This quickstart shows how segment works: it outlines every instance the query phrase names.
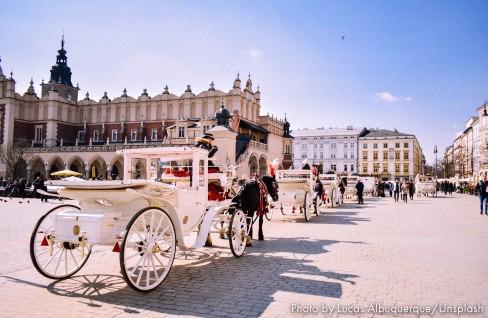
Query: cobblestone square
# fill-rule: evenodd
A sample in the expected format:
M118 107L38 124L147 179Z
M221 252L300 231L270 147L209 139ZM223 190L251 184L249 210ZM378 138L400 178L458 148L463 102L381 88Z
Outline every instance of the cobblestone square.
M440 195L436 198L417 197L407 203L394 203L392 198L365 198L364 206L351 202L335 208L325 208L307 224L302 216L275 212L271 221L264 220L265 241L256 241L239 260L232 255L227 242L214 236L214 246L189 253L177 252L177 258L168 277L160 287L149 293L137 293L125 284L120 271L118 254L112 252L112 246L95 246L87 264L71 278L59 281L49 280L38 273L32 265L29 254L29 239L35 223L47 210L61 203L52 200L44 204L37 199L10 199L0 201L0 310L2 317L171 317L175 316L204 317L430 317L456 317L488 317L488 302L488 216L478 214L479 202L475 196L456 194L449 196ZM477 313L448 313L453 310L482 311Z

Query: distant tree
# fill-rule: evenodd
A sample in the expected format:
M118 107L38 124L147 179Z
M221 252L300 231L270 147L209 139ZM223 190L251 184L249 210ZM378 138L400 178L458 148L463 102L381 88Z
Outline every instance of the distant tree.
M25 178L27 175L27 166L30 162L32 160L33 154L28 151L30 144L23 140L19 141L16 141L10 145L0 147L0 162L6 166L6 176L16 178Z

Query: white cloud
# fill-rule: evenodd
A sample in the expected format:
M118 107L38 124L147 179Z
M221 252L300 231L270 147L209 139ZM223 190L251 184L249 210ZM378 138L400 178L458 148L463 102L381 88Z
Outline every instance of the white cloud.
M376 93L375 96L377 100L384 101L390 103L394 103L400 101L412 101L413 98L410 96L402 97L404 96L396 96L391 93L387 92L379 92L381 93Z
M257 49L252 48L248 50L244 52L244 53L250 57L254 60L255 60L262 56L262 51L261 51Z

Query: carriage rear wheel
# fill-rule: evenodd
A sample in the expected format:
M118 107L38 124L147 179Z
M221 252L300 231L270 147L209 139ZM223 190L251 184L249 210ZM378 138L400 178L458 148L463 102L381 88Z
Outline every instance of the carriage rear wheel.
M175 257L176 245L175 229L172 220L166 212L158 208L148 207L136 213L126 227L126 233L121 243L120 260L120 265L123 277L127 284L133 289L137 291L150 291L158 287L165 279L169 273Z
M248 228L246 218L246 216L242 210L236 209L232 215L229 227L229 235L228 235L230 247L233 255L238 258L244 253L246 246L246 241L248 237Z
M30 241L30 254L34 267L44 276L53 279L64 279L70 277L81 269L86 262L91 252L91 245L87 244L83 246L76 242L67 242L56 240L55 217L58 213L66 211L80 210L79 206L69 205L62 205L52 209L39 219L32 233Z
M305 219L307 222L309 221L311 216L310 213L310 205L309 201L310 201L309 193L307 191L305 194L303 205L303 210L305 218Z

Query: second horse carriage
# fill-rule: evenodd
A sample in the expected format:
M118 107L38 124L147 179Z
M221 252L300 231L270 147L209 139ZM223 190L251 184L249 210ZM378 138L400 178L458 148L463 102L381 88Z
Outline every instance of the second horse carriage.
M303 213L306 221L309 221L313 212L318 216L321 201L318 195L319 191L315 177L312 170L276 170L275 179L279 186L278 202L273 202L275 209L280 209L282 214L291 213Z
M325 205L333 208L339 206L343 203L343 195L340 189L340 185L341 181L339 177L336 173L327 173L325 174L320 174L319 179L323 187L323 191L321 199L325 204Z
M77 273L86 263L94 246L100 244L113 246L115 251L120 251L119 261L123 278L130 287L138 291L149 291L155 289L165 280L173 264L177 247L184 251L194 250L203 246L211 232L219 232L223 223L228 237L230 248L234 257L240 257L244 253L249 235L251 217L231 204L230 200L209 200L209 184L213 182L208 172L209 168L208 150L196 147L166 147L123 150L118 152L124 156L124 181L103 181L65 182L59 192L60 196L78 201L79 205L61 205L47 212L37 223L32 233L30 244L31 258L36 269L44 276L54 279L65 279ZM150 168L154 159L179 167L168 172L161 181L152 181ZM135 160L146 162L146 180L135 180L130 178L135 174ZM216 173L213 179L216 182L226 183L225 174Z
M417 194L417 196L421 196L422 195L427 196L432 195L432 197L437 196L437 182L434 177L429 174L425 175L417 175L415 179L415 190Z

